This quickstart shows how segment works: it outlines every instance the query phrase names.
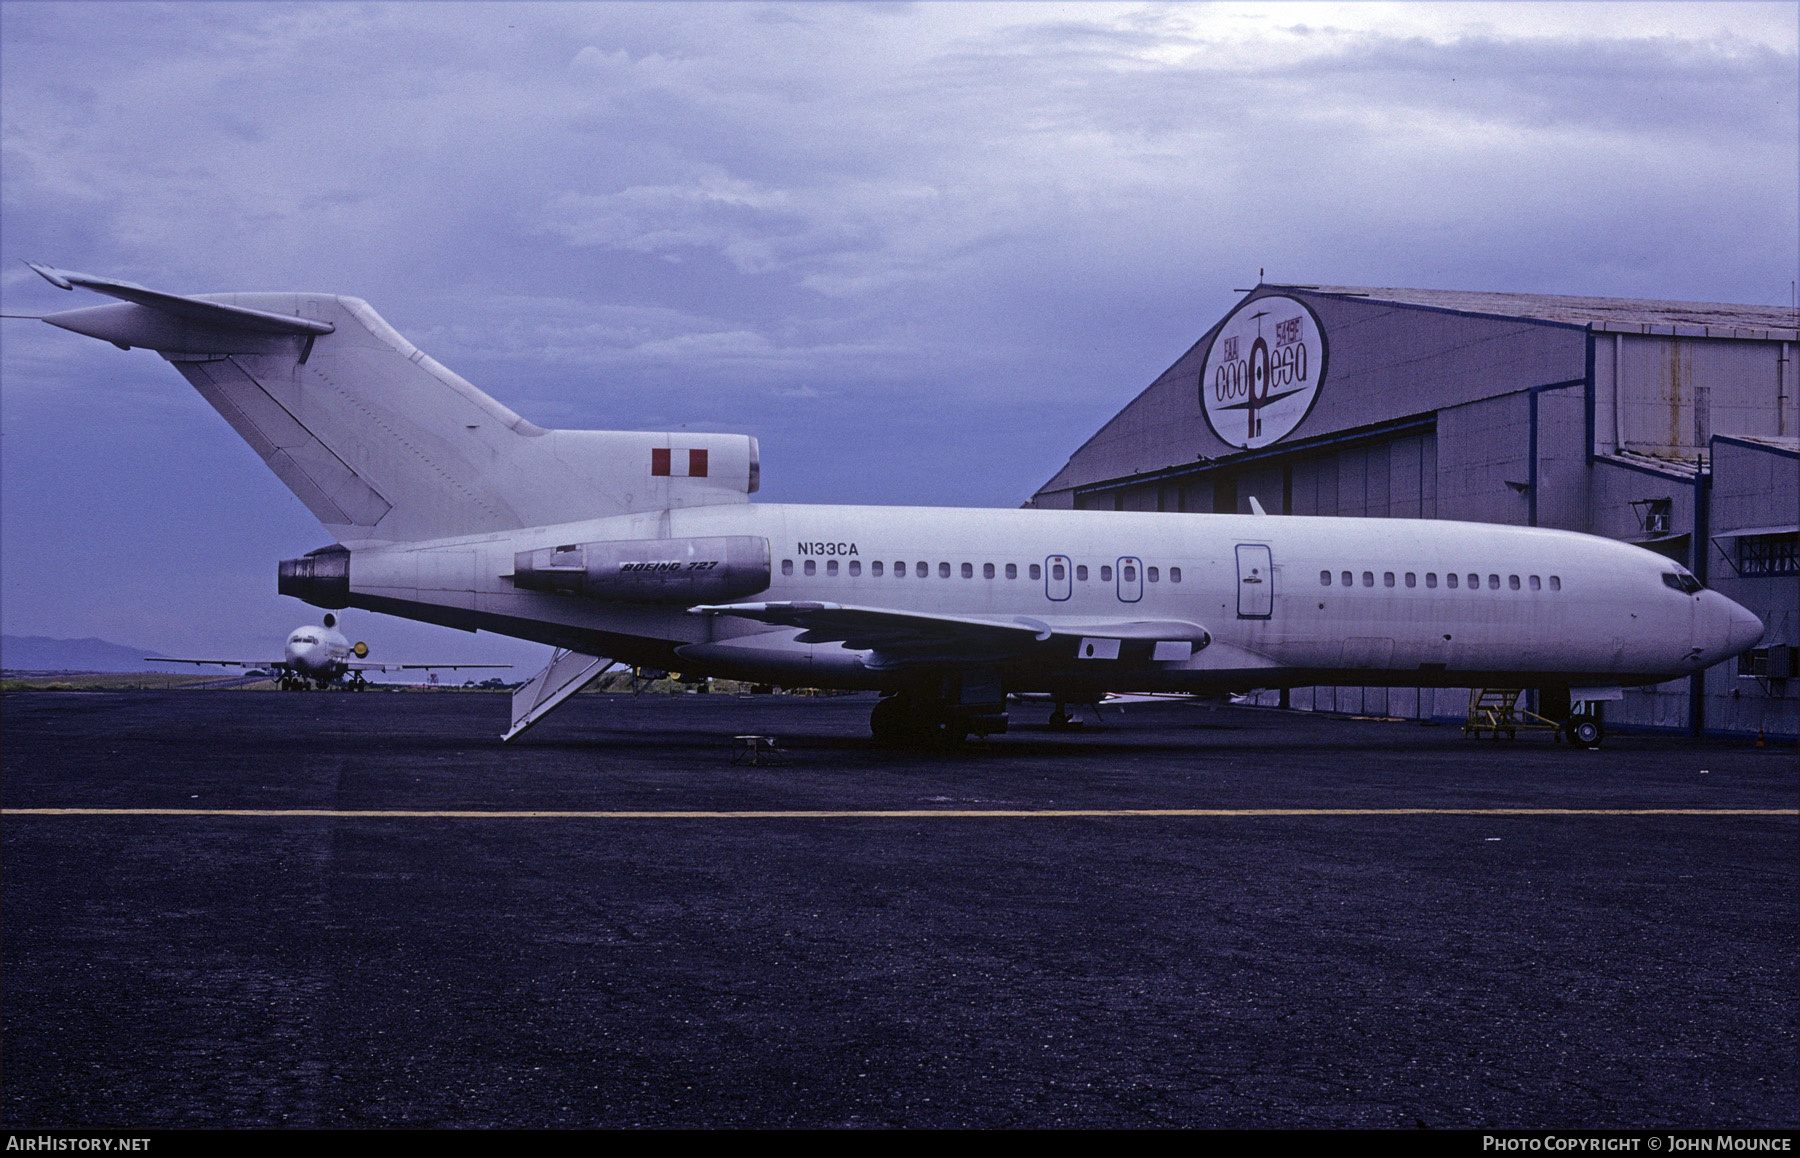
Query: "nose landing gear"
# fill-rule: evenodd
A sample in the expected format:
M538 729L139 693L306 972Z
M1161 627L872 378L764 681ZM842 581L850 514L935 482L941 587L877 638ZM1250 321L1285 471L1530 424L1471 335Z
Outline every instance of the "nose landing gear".
M1598 748L1606 736L1601 706L1593 701L1576 705L1576 711L1572 711L1565 724L1563 733L1566 740L1572 745L1585 748Z
M1560 738L1573 747L1586 748L1598 748L1605 739L1606 731L1604 722L1603 703L1596 700L1573 701L1569 689L1544 688L1539 691L1539 707L1543 715L1561 723Z

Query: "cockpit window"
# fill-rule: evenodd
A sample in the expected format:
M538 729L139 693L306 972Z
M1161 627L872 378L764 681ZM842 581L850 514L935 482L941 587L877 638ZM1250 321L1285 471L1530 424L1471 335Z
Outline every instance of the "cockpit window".
M1692 574L1683 569L1670 572L1663 572L1662 579L1664 585L1684 593L1693 593L1702 590L1703 586Z

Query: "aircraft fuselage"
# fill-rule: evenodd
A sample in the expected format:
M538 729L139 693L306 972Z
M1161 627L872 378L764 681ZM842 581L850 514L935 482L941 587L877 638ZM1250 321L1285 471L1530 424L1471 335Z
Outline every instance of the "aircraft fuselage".
M342 679L350 670L349 662L354 656L351 642L337 630L320 625L308 625L297 628L290 633L284 644L284 663L288 670L298 676L322 682Z
M520 588L512 577L519 553L581 542L749 536L768 540L770 576L757 601L835 604L997 620L1094 621L1096 637L1130 635L1110 628L1125 622L1199 626L1205 640L1176 628L1119 641L1087 656L1065 630L1031 655L995 659L1008 691L1217 690L1341 683L1419 686L1644 684L1691 674L1755 642L1761 622L1659 555L1615 541L1554 530L1426 520L745 504L694 508L437 541L352 550L344 603L460 627L492 630L632 662L751 680L881 689L907 686L930 662L885 667L864 648L802 641L800 629L688 612L687 606L618 602Z

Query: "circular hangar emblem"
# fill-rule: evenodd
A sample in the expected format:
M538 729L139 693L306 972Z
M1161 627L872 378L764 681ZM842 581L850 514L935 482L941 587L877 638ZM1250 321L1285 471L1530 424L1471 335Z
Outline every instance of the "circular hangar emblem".
M1221 442L1252 450L1275 442L1291 433L1310 412L1325 376L1326 356L1323 333L1313 312L1300 301L1284 296L1265 296L1246 302L1227 318L1212 341L1198 382L1200 403L1209 426Z

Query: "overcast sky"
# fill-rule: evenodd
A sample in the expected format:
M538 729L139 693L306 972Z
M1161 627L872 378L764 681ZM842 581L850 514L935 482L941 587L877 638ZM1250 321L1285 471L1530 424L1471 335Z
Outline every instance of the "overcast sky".
M0 2L0 295L6 313L38 314L107 300L55 290L19 264L23 258L182 292L305 290L360 295L419 346L534 422L565 428L741 430L762 440L763 500L1016 506L1258 281L1279 281L1787 304L1800 260L1800 5L1774 4L544 4L22 3ZM274 593L275 562L330 541L299 502L162 360L26 321L0 321L0 618L7 634L99 637L182 655L275 655L285 631L319 613ZM352 612L349 628L385 658L539 660L542 649Z

